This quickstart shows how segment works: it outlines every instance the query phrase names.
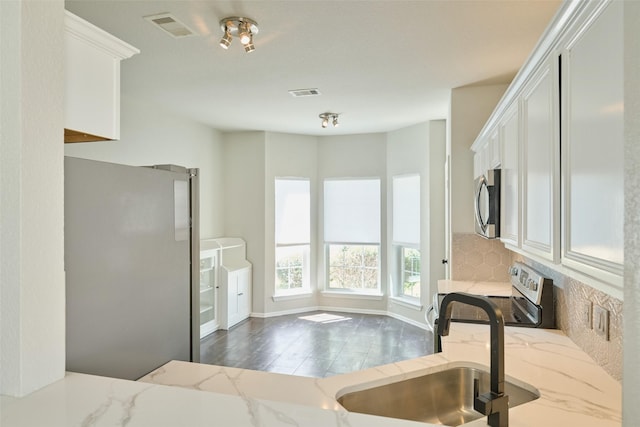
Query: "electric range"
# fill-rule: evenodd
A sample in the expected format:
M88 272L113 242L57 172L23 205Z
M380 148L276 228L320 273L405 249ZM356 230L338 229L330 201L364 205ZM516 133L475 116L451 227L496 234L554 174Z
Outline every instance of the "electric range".
M492 301L497 304L503 314L506 326L530 327L539 328L555 328L555 315L553 295L553 282L532 268L517 261L509 270L511 285L512 296L486 296ZM475 323L488 323L488 317L484 311L474 306L457 303L452 305L451 320L456 322ZM437 294L438 302L434 305L436 320L442 300L446 294Z

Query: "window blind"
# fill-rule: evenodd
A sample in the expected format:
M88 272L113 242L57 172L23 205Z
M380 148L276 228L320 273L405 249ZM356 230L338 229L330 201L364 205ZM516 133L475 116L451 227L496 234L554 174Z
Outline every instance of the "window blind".
M380 179L349 179L347 180L325 180L324 185L324 236L326 242L357 243L380 243Z
M310 242L310 182L306 179L275 179L275 238L276 244L301 244Z
M404 175L393 177L393 240L394 244L407 244L420 245L420 175Z

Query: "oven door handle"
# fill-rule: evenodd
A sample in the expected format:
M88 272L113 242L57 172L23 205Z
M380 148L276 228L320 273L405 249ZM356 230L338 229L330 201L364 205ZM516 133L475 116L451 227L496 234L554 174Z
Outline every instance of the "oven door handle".
M427 309L425 313L425 320L427 327L427 328L430 332L434 332L435 320L435 316L432 321L430 318L430 314L435 311L433 305L430 305Z
M432 303L425 312L425 320L428 330L435 333L435 322L438 316L439 312L439 302L438 293L433 295Z

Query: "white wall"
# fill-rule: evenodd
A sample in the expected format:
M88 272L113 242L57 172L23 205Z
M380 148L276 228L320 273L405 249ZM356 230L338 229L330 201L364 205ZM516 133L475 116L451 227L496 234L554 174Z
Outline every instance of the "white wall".
M397 175L419 173L421 177L421 236L421 307L414 308L391 300L388 309L394 315L417 322L424 323L423 308L431 303L430 295L437 290L437 279L444 279L444 269L440 259L446 257L444 246L445 241L444 224L444 168L446 144L446 129L444 120L437 120L423 123L389 133L387 137L387 199L389 203L387 209L388 223L392 222L392 178ZM396 277L395 258L392 253L392 227L388 228L388 267L390 292Z
M360 135L336 136L319 137L318 146L318 193L322 194L323 180L327 178L362 177L370 178L377 177L381 179L381 220L382 224L381 233L381 259L386 259L386 225L387 221L386 210L386 134L362 134ZM348 307L359 310L375 312L386 311L387 302L386 297L378 300L340 298L321 295L319 299L319 305L338 309ZM317 275L318 287L323 288L325 281L325 274L322 220L318 228L318 244L316 248L318 270ZM318 198L318 216L323 212L322 196ZM387 267L385 263L381 267L381 278L387 277ZM383 293L388 294L387 288L383 287Z
M472 144L508 86L509 85L469 86L456 88L451 91L449 121L448 119L449 131L447 143L447 153L450 157L450 204L450 224L451 232L474 233L473 212L473 156L470 148Z
M446 213L444 205L445 201L445 173L446 151L446 120L430 121L429 181L428 185L429 193L429 215L430 215L428 240L430 245L429 270L429 299L425 304L430 305L432 295L437 292L437 280L445 278L445 268L442 260L447 258L445 239L446 241L445 217Z
M275 292L275 265L273 261L275 256L275 178L280 177L310 178L311 204L311 247L313 248L317 242L317 225L318 215L315 209L318 192L317 177L317 147L318 137L267 132L266 136L265 205L264 211L265 221L265 240L264 253L266 262L264 272L264 291L265 309L267 313L299 311L307 307L317 306L317 294L314 293L301 299L286 299L274 302L272 297ZM315 278L316 272L315 263L311 263L311 277ZM312 286L315 290L315 280L312 280Z
M626 1L624 5L624 56L625 96L624 100L625 140L625 237L624 324L623 397L623 426L628 427L635 426L640 418L640 408L637 397L640 381L640 371L638 367L638 356L640 352L640 269L638 265L640 258L640 99L640 44L637 25L640 20L640 2Z
M274 193L274 178L279 177L307 177L311 179L312 220L312 245L316 262L312 263L312 286L314 291L323 291L325 277L322 214L322 187L324 178L349 177L380 177L382 190L382 237L381 255L384 260L387 253L386 240L387 221L386 208L387 180L387 164L393 164L394 171L418 171L424 174L424 212L429 212L423 219L423 240L426 248L443 252L444 240L443 222L445 127L444 121L436 121L398 131L387 141L387 134L374 134L331 137L317 137L266 132L229 133L224 135L225 177L225 235L243 237L248 242L247 255L253 266L253 315L270 316L313 309L318 307L379 313L387 312L386 297L377 299L341 297L318 293L300 298L273 300L275 290ZM435 258L438 266L432 267L434 257L425 257L425 272L431 269L433 277L442 278L441 252ZM421 315L416 310L409 316L400 307L398 315L420 323ZM387 282L387 263L381 266L383 292L388 295ZM428 190L435 184L435 191ZM440 236L431 241L434 234ZM427 278L424 286L431 281Z
M224 176L223 185L225 189L223 204L225 215L225 224L224 235L230 237L241 237L247 242L247 258L252 264L253 282L252 297L253 301L252 311L258 313L265 313L265 284L264 280L265 262L265 182L265 132L241 132L224 134Z
M65 292L63 230L63 114L64 80L62 59L64 46L63 1L0 1L0 141L1 145L0 168L0 276L1 280L0 307L0 393L15 396L25 395L63 377L65 366Z
M137 166L160 164L173 164L191 168L199 168L200 178L200 238L221 237L224 233L224 216L221 202L224 190L222 183L223 169L223 151L222 135L219 131L193 121L172 114L151 105L139 103L123 95L121 102L121 139L117 141L65 144L64 153L69 156Z

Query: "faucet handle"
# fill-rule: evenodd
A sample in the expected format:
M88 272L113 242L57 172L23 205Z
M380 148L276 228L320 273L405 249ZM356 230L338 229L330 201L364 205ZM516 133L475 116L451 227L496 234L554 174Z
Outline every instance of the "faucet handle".
M476 389L476 385L474 382L474 410L484 415L489 415L493 412L492 407L493 400L490 392L479 395Z
M489 392L479 395L478 379L474 379L474 401L473 406L476 411L484 415L489 416L488 425L497 427L508 426L508 394Z
M480 396L479 387L479 378L474 378L473 388L474 404L474 409L484 415L489 415L492 411L492 403L493 399L492 392L484 393Z

